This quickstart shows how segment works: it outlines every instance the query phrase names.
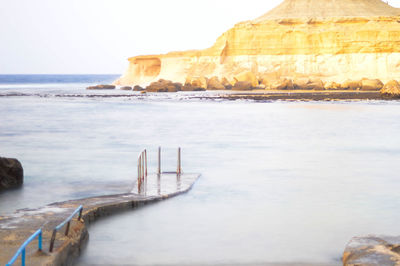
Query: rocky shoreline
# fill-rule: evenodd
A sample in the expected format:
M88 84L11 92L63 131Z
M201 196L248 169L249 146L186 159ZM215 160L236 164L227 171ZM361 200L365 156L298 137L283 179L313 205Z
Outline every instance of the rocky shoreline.
M184 84L163 79L151 83L145 87L137 85L133 87L129 86L124 86L119 89L129 91L136 91L144 93L158 93L186 91L219 91L240 92L239 94L230 93L228 96L222 96L222 98L236 99L241 98L279 100L305 99L314 100L335 99L377 99L382 100L387 99L400 98L400 86L399 82L395 80L391 80L385 84L378 79L370 79L364 78L360 80L348 80L342 83L332 82L325 82L320 79L315 79L304 77L292 79L288 78L280 78L274 77L267 73L261 75L257 75L250 71L246 71L236 75L231 81L224 77L221 79L215 76L210 78L204 77L187 77ZM111 85L100 85L87 88L89 89L101 89L105 88L109 89ZM242 94L241 92L246 92L246 94Z

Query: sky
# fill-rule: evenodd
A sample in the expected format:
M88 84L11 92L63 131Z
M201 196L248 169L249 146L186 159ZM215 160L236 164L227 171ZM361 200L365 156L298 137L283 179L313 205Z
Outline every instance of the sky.
M121 74L128 65L127 58L132 56L148 54L156 54L189 49L202 49L210 47L221 34L239 22L256 18L264 14L284 0L248 0L244 1L230 0L96 0L0 0L0 8L0 74ZM391 0L389 4L400 7L400 0Z

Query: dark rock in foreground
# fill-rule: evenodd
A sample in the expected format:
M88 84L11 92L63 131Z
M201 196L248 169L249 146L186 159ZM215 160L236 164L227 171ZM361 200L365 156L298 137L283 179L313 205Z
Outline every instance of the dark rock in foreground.
M95 86L91 86L86 88L88 90L111 90L116 88L116 86L112 85L99 85Z
M16 159L15 159L0 157L0 190L7 189L17 188L23 185L23 169L21 163Z

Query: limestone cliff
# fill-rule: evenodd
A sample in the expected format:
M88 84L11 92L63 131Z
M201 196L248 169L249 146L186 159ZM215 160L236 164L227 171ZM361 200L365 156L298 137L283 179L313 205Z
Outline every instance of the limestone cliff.
M255 20L239 23L219 37L213 47L203 50L179 52L174 52L162 55L140 56L129 58L129 66L125 74L114 83L118 85L144 85L160 78L184 83L187 77L225 77L232 81L233 76L244 71L251 71L260 77L264 73L272 73L281 78L293 78L305 76L320 78L324 81L333 81L342 82L349 79L374 78L384 82L394 79L400 79L400 10L392 7L380 0L285 0L281 5Z

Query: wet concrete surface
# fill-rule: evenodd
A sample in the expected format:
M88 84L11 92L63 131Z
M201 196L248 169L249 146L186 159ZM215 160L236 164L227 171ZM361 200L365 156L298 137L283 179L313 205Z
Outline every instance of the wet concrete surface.
M189 191L200 176L199 174L164 174L160 175L149 175L147 179L146 185L139 195L136 186L132 185L135 189L130 192L124 194L101 196L55 203L36 209L22 209L17 211L12 215L0 217L0 265L5 265L13 256L18 249L30 235L40 228L43 230L43 251L38 251L37 244L37 240L32 241L26 251L26 260L28 265L71 265L79 254L88 239L87 225L92 222L103 216L107 216L126 210L138 208L147 204L170 198ZM49 248L51 236L53 229L70 215L79 205L83 205L83 221L78 221L76 218L72 221L68 236L63 235L65 229L63 228L57 234L54 250L51 254ZM20 259L18 259L15 265L18 265Z

